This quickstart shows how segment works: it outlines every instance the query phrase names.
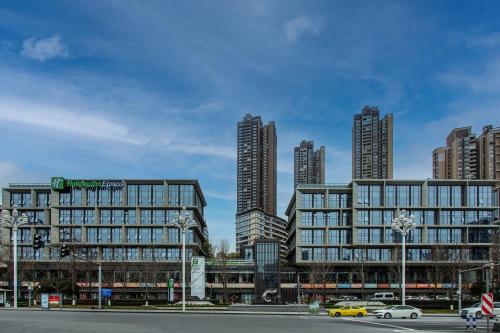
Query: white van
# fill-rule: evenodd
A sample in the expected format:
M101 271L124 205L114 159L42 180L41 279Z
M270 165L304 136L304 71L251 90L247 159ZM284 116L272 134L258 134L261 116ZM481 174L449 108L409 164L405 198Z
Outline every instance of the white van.
M382 292L378 293L375 293L371 298L371 300L375 301L394 300L396 299L393 292Z

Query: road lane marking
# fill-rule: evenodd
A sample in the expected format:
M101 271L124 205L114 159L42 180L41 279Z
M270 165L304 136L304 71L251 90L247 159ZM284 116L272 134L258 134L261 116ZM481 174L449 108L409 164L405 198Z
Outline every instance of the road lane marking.
M343 320L369 324L383 326L392 328L399 329L407 331L415 331L414 329L401 326L392 325L369 321L360 320L345 318L340 318Z

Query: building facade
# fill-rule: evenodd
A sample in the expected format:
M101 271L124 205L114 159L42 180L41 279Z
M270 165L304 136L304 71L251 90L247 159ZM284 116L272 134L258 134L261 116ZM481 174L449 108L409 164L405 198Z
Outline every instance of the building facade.
M433 179L500 179L500 128L494 128L490 125L484 127L480 136L476 136L472 131L472 127L468 127L456 128L451 131L447 138L445 147L436 148L433 152Z
M296 188L298 184L323 184L325 181L325 149L322 145L319 150L314 151L314 142L303 140L299 146L294 148L294 187Z
M274 122L270 122L264 126L260 117L247 114L241 122L238 122L237 129L237 214L255 208L259 208L271 215L276 215L277 160L277 143L276 130Z
M365 106L360 114L354 116L352 132L352 175L354 179L392 179L393 175L393 118L392 114L388 114L381 119L380 118L378 107Z
M345 291L384 289L395 291L399 289L401 253L401 235L392 230L391 224L398 211L405 209L408 213L414 215L417 227L407 237L407 286L410 293L436 288L443 289L456 287L457 270L469 266L480 266L498 256L499 247L495 240L499 231L498 218L499 210L498 183L494 181L426 180L411 181L399 180L354 180L348 185L298 185L287 209L288 254L286 259L298 267L309 267L313 270L327 270L332 273L328 283L331 287Z
M253 245L257 239L276 239L281 245L281 251L283 258L286 253L286 247L285 243L287 238L286 227L287 222L281 218L273 215L269 215L260 209L253 209L236 215L236 251L240 252L242 248Z
M86 180L65 179L54 176L50 184L11 184L3 189L2 208L10 211L15 207L29 217L29 224L22 226L18 232L18 252L21 270L20 281L41 281L52 286L56 283L67 284L70 279L78 286L77 299L88 299L97 297L96 290L91 291L96 281L97 260L103 263L105 286L115 287L117 292L127 299L140 298L146 292L151 299L166 299L165 283L168 276L179 282L181 251L181 235L179 229L172 224L183 206L197 226L187 232L187 257L205 254L203 244L208 241L208 231L204 216L205 200L197 180L135 180L131 179L103 180L96 179ZM11 247L12 230L4 225L1 241L3 250L8 252ZM33 250L34 234L40 235L44 245L40 250ZM61 257L61 248L65 244L75 256ZM7 254L3 259L12 260ZM153 286L145 289L144 284ZM9 280L4 276L3 281Z

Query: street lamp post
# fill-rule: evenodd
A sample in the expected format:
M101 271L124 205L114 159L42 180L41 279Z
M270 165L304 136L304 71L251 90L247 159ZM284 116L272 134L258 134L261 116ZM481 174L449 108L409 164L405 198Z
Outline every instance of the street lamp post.
M185 252L186 242L186 231L191 228L196 226L196 224L190 216L186 210L186 207L182 207L182 211L175 216L173 223L175 227L179 228L182 234L182 311L185 312L185 283L186 285L185 276L185 268L186 256Z
M13 255L14 263L13 261L14 269L13 280L14 302L14 309L18 308L17 307L17 296L18 298L17 285L18 281L17 280L17 232L19 227L25 224L29 223L29 219L25 213L19 214L15 205L11 215L8 210L2 210L2 222L12 228L13 234Z
M405 305L406 291L406 286L405 277L406 273L405 269L406 259L406 236L408 232L416 228L415 220L415 216L413 214L406 218L406 211L403 209L399 215L399 210L397 211L398 216L393 219L392 225L392 229L401 233L402 239L402 275L401 279L402 287L402 305Z

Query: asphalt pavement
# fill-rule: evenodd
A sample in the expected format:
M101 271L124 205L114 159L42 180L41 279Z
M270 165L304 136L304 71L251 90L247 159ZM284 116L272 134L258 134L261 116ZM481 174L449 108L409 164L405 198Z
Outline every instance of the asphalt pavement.
M138 313L58 311L30 311L0 310L0 333L34 332L38 333L71 332L79 333L83 332L114 333L145 332L149 333L164 332L201 333L250 332L277 333L325 333L330 332L353 333L405 332L420 333L426 333L465 332L465 321L458 317L437 318L439 317L420 318L415 320L407 319L378 319L373 317L357 318L344 317L338 318L323 316L297 315L298 316L272 315L218 314L187 313L183 314L175 313ZM479 320L478 324L479 328L477 332L485 332L485 320Z

